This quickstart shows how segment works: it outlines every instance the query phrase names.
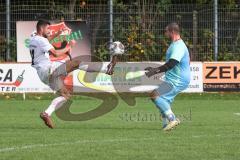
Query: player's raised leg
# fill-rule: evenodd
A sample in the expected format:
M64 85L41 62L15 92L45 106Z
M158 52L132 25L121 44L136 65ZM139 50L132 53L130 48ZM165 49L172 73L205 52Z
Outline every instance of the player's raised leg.
M65 62L66 64L66 72L69 73L77 69L83 70L87 72L96 72L105 73L109 75L112 75L114 71L114 68L117 62L117 57L115 54L111 59L110 63L105 67L102 63L99 63L85 62L81 60L79 59L81 58L76 58L72 60L69 60Z
M63 105L70 97L71 96L70 91L68 91L64 85L63 81L60 76L66 75L71 72L77 69L81 69L86 71L89 72L102 72L110 75L113 74L113 70L117 60L114 56L111 61L107 67L102 66L102 64L96 65L91 64L93 63L82 62L78 59L69 60L64 63L58 62L54 62L52 63L50 79L50 86L53 90L58 91L58 92L60 96L54 99L46 110L40 114L41 119L44 121L45 125L46 125L50 128L54 128L53 121L52 123L51 117L52 113L58 109L63 106Z

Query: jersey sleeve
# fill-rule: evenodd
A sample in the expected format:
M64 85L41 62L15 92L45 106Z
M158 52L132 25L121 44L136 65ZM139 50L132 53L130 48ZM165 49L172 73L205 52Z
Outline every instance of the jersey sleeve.
M51 49L54 48L46 38L42 38L39 43L41 44L39 44L40 46L42 51L46 53L47 52Z
M174 59L178 61L179 63L181 60L184 56L185 51L183 46L181 45L175 45L172 50L172 52L169 59Z

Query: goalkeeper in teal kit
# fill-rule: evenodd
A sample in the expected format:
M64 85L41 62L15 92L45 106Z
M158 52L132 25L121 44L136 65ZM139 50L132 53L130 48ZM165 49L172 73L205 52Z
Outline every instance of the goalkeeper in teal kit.
M165 30L165 35L172 41L166 53L166 63L161 66L156 68L148 67L146 69L146 76L150 77L161 72L165 72L164 81L160 84L158 88L151 92L150 97L161 113L163 122L163 130L169 131L175 127L180 124L180 120L176 117L171 108L171 105L176 95L187 88L190 81L190 59L188 49L185 44L180 35L180 30L178 24L174 23L170 23Z

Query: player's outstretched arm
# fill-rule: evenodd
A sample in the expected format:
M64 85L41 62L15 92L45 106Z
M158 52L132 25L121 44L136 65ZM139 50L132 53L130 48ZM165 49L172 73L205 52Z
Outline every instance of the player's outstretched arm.
M165 64L161 66L156 68L150 67L145 68L145 69L147 72L145 73L147 77L150 77L156 74L160 73L165 72L172 69L174 67L179 63L177 60L173 59L169 59L169 61L165 63Z

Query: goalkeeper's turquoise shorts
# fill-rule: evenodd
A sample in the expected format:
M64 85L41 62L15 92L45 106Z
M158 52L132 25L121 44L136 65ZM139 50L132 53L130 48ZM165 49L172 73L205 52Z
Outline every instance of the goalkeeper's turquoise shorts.
M171 104L174 100L174 99L176 96L177 95L188 87L188 85L181 86L177 86L172 83L168 81L163 81L159 86L158 88L153 91L157 92L160 97L168 103Z

